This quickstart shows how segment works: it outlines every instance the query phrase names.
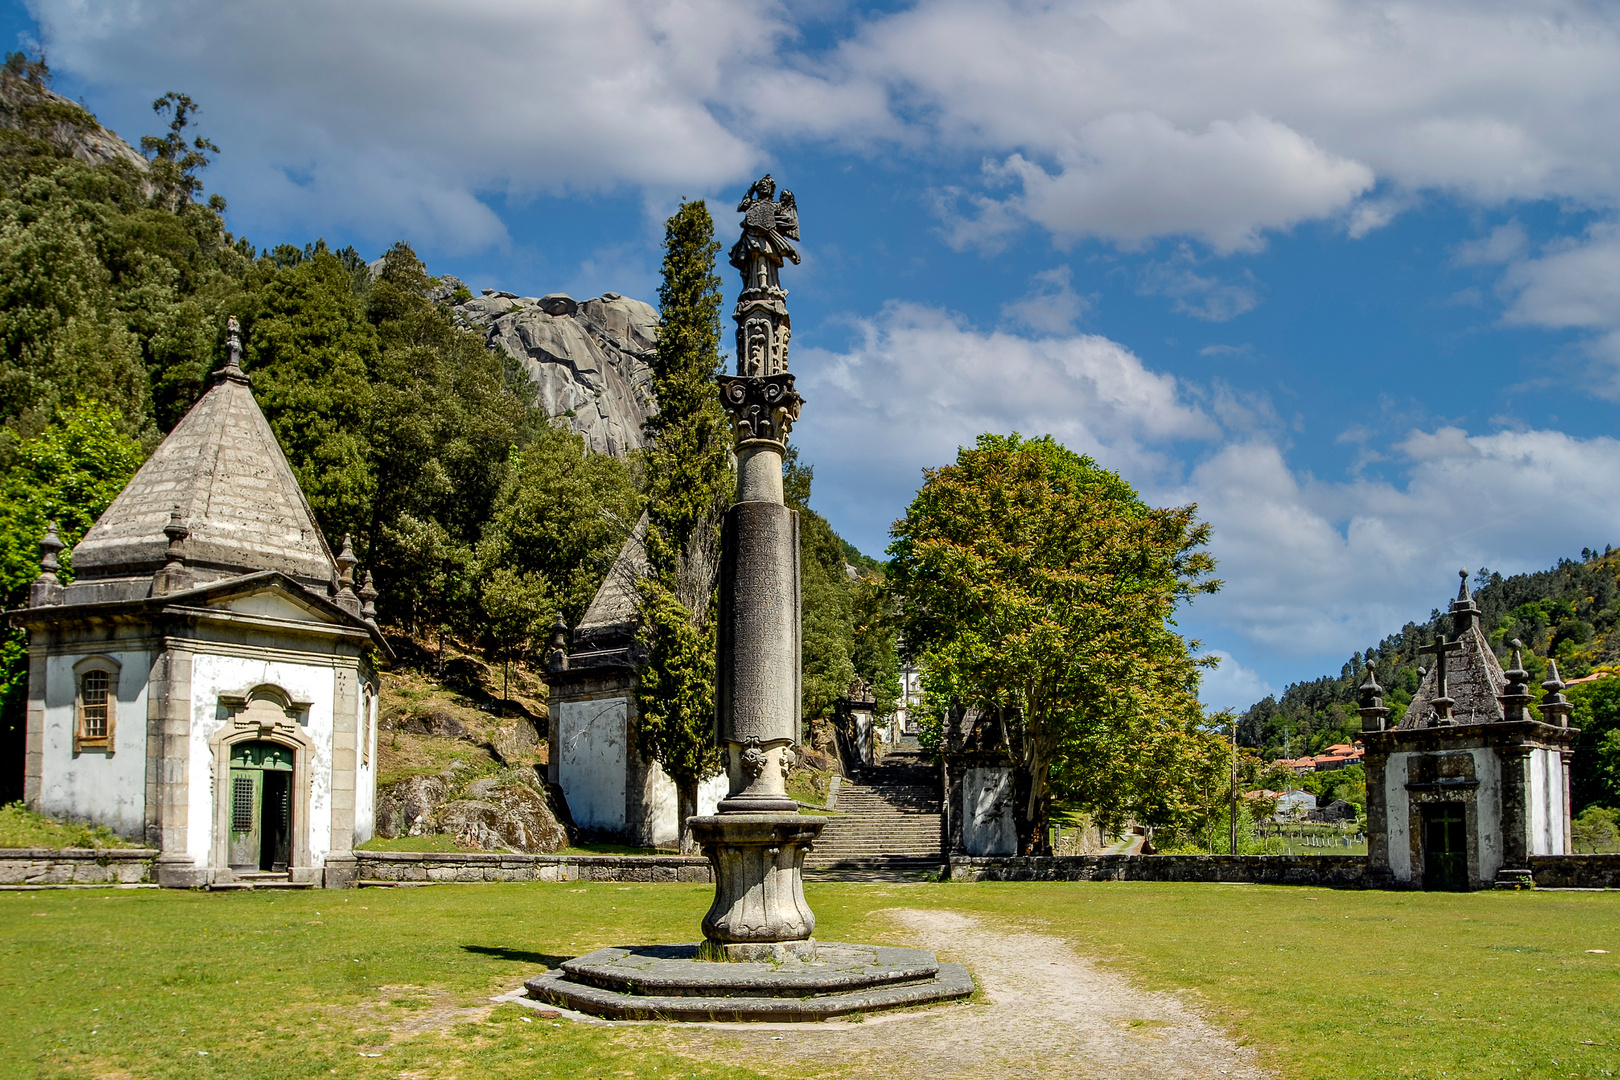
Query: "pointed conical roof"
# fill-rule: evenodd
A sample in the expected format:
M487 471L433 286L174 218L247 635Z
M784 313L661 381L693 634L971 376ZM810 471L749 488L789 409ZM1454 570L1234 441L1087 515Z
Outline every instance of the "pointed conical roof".
M186 567L220 576L276 569L312 587L325 587L334 578L335 562L303 493L236 360L238 348L233 335L231 362L215 376L215 383L177 425L73 550L72 565L78 582L150 574L164 566L171 539L164 533L176 508L187 532L182 544Z

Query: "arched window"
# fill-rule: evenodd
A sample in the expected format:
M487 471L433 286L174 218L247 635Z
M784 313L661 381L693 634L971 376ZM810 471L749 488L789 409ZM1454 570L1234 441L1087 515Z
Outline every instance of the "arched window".
M86 749L103 749L110 755L114 749L118 677L119 665L109 658L97 656L79 661L74 667L76 684L75 705L74 754Z

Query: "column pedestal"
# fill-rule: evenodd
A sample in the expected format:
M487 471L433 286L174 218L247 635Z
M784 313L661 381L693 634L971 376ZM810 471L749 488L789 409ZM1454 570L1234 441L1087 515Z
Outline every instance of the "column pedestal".
M731 813L689 819L694 837L714 868L716 889L713 904L701 923L705 939L700 952L705 959L732 961L813 960L815 918L803 894L802 871L805 854L824 827L825 820L798 814Z

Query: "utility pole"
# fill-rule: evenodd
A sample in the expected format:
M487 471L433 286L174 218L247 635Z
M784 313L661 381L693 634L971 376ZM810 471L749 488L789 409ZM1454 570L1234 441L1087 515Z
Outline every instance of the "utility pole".
M1238 855L1237 837L1238 833L1237 824L1237 807L1238 803L1237 782L1237 752L1238 724L1235 717L1232 722L1231 765L1231 804L1230 827L1230 850L1232 855Z

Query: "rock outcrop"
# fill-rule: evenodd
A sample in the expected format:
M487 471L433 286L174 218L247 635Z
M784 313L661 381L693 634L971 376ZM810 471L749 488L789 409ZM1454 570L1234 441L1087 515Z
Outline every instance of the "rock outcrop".
M582 302L560 293L539 297L520 297L513 293L488 289L473 298L458 279L443 277L435 290L451 302L459 295L467 298L454 303L454 311L462 324L484 335L489 348L502 350L525 366L537 386L538 405L551 416L564 419L593 451L621 456L643 445L642 422L656 410L649 361L656 346L659 313L651 305L610 292Z
M447 834L461 846L485 850L509 850L530 853L552 853L568 845L567 830L557 819L536 782L510 773L497 777L487 777L467 783L457 798L458 770L453 767L438 775L418 776L398 781L379 790L376 815L376 834L385 838Z
M48 88L40 78L8 69L0 69L0 129L47 141L61 154L95 165L121 160L145 172L148 162L137 150L114 133L100 125L95 116L76 103Z

